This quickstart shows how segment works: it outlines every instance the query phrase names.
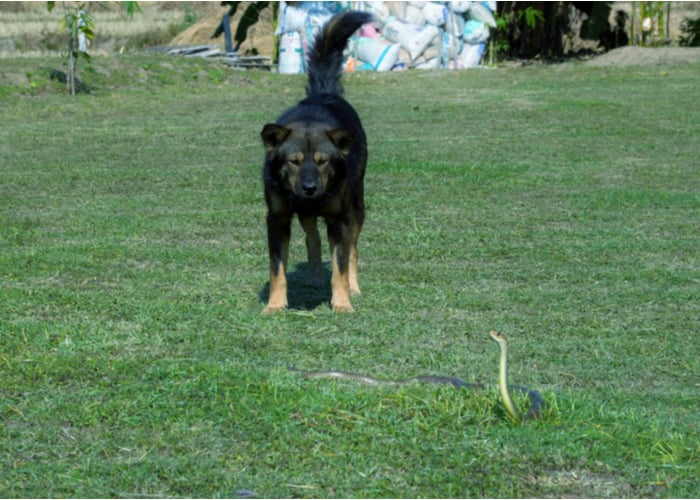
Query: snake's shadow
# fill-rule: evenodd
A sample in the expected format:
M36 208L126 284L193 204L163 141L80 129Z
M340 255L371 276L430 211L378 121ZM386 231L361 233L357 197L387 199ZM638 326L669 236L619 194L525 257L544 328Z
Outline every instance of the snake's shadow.
M308 262L302 262L297 264L294 270L287 273L287 281L288 309L297 310L312 310L323 304L330 305L331 291L330 281L332 273L330 269L330 262L324 262L323 267L322 274L318 284L310 284L308 277ZM266 304L269 299L270 285L269 280L260 292L259 297L262 302Z

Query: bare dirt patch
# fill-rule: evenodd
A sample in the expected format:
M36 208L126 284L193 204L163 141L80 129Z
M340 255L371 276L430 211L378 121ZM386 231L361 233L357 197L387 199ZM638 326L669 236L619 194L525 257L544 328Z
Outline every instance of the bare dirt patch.
M584 65L601 67L608 66L655 66L700 63L700 47L656 47L652 48L633 46L627 46L617 49L615 49L586 61Z
M216 45L224 50L224 34L215 39L210 38L222 21L222 16L229 8L218 6L200 20L178 35L171 41L171 45ZM246 39L241 45L239 50L242 54L257 53L267 56L273 55L274 33L271 8L266 8L261 11L259 21L248 30ZM236 13L231 19L232 37L249 2L243 2L238 8Z

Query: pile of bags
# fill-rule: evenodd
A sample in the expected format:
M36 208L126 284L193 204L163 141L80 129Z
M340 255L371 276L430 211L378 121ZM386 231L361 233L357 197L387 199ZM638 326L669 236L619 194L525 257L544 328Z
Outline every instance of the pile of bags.
M490 34L489 27L495 27L494 11L496 2L457 1L439 2L416 1L400 2L365 1L361 2L296 2L292 5L281 1L278 26L275 34L279 36L279 73L305 73L306 56L317 32L324 23L336 13L349 9L371 11L378 21L364 26L348 45L347 71L361 70L392 71L411 68L432 69L446 68L457 69L477 67L481 60Z

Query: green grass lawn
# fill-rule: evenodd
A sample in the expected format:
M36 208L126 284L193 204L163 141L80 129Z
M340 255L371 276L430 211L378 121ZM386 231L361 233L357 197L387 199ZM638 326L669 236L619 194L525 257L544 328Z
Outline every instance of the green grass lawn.
M79 74L94 91L71 99L41 69L61 66L59 59L3 59L0 79L0 497L232 497L699 497L700 468L700 171L699 66L590 68L574 64L442 73L358 74L346 78L346 94L362 117L369 136L366 225L360 240L360 296L350 316L330 312L330 285L316 291L305 284L303 231L294 224L290 257L290 311L263 317L268 278L260 129L303 95L304 78L229 71L215 62L162 57L118 56L96 59ZM347 370L391 379L436 373L489 384L497 382L498 352L487 331L501 329L511 339L511 382L540 390L549 404L543 418L515 427L505 417L496 388L470 392L441 386L368 387L350 382L301 379L286 367Z

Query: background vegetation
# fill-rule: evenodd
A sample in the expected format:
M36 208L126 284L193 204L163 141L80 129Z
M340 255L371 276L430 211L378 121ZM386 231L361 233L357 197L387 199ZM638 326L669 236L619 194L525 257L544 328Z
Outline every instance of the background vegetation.
M214 11L223 10L217 2L144 2L138 4L138 9L130 2L84 2L95 24L94 37L90 43L90 52L94 55L98 55L160 45L168 45L176 35L189 27L199 19ZM73 9L80 6L81 2L59 2L57 7L50 13L47 8L48 2L1 2L0 7L0 39L13 50L27 55L65 53L67 49L67 36L61 25L64 9ZM133 16L129 16L129 3L136 12ZM0 46L0 54L4 51L10 52L7 47Z
M697 497L700 456L698 429L700 286L698 213L700 200L697 66L592 68L572 64L451 73L356 74L347 78L346 91L368 128L371 158L367 179L368 220L360 242L360 278L364 295L355 301L356 314L335 316L328 308L329 287L315 291L304 284L302 231L294 227L289 312L267 318L260 315L266 296L267 272L259 129L303 95L304 78L233 72L212 61L129 55L94 59L81 75L93 91L70 99L48 74L62 59L5 59L0 70L0 360L0 497L215 496L307 497L459 497L476 496ZM512 382L541 390L550 406L542 419L514 428L503 416L496 390L470 391L419 385L377 388L296 377L286 366L314 369L335 368L395 379L428 372L488 383L497 381L497 348L486 334L495 327L510 336Z

